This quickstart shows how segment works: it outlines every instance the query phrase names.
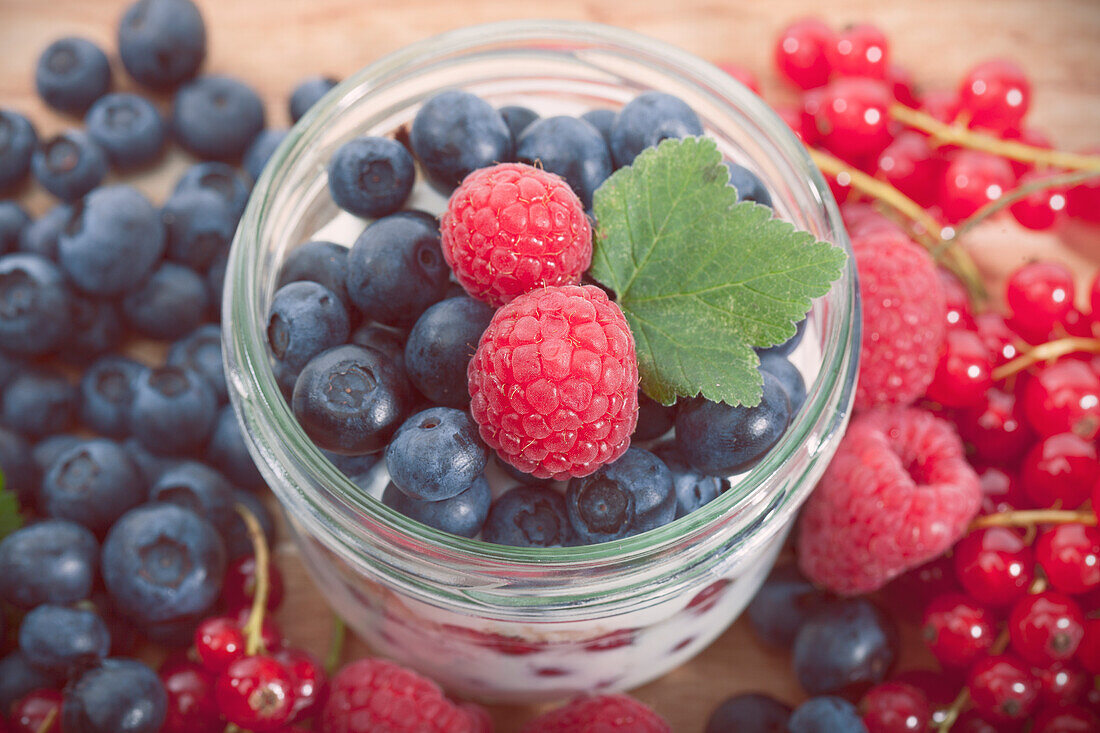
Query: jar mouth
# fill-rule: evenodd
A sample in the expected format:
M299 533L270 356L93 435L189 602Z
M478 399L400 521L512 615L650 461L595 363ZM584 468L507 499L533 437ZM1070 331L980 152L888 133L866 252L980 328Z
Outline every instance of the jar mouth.
M334 88L302 118L275 152L256 185L236 234L227 267L223 305L225 362L233 405L245 428L249 451L273 489L288 481L296 507L307 506L310 522L348 533L370 532L373 539L441 559L497 568L502 572L614 566L663 552L705 534L715 524L737 510L753 507L753 524L779 508L766 496L767 480L808 441L814 456L846 422L858 367L859 333L859 297L851 248L838 209L826 183L797 137L763 100L722 70L687 52L631 31L599 24L565 21L508 21L468 27L423 40L388 55L361 70ZM366 494L326 458L300 427L275 380L266 347L266 294L279 264L262 246L267 228L300 212L278 210L276 194L292 180L294 165L327 126L366 95L399 81L405 72L493 41L505 52L510 47L583 57L586 48L599 48L663 66L688 81L712 103L747 117L769 131L767 143L786 160L797 161L784 172L786 187L798 192L803 202L823 212L828 231L817 234L845 250L849 260L830 294L815 304L823 334L821 366L802 407L776 446L729 490L689 514L666 525L626 539L594 545L558 548L520 548L468 539L442 532L410 519ZM285 506L288 497L275 490ZM796 492L786 491L785 504Z

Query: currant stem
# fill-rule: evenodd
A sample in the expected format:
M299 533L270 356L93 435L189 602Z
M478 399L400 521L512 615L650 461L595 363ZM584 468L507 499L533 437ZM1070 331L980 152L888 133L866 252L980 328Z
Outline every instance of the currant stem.
M343 654L343 649L346 637L346 625L343 619L338 615L334 615L329 648L325 658L324 665L325 670L329 677L333 676L340 665Z
M974 228L983 221L1016 202L1025 198L1035 192L1053 188L1068 187L1099 176L1100 172L1090 171L1076 171L1052 176L1036 180L1007 192L999 198L984 205L975 213L958 224L949 238L945 236L945 241L959 238Z
M36 729L35 733L48 733L55 723L59 713L59 708L55 707L48 712Z
M1024 354L994 369L991 374L993 381L999 381L1016 374L1039 362L1048 361L1070 354L1079 352L1090 353L1100 353L1100 339L1083 337L1066 337L1034 346Z
M1043 509L1045 510L1015 510L986 515L975 519L970 525L969 530L991 527L1030 527L1040 524L1081 524L1091 526L1097 526L1097 517L1094 512L1082 510L1075 511L1065 510Z
M903 124L929 133L942 144L953 144L990 153L1021 162L1038 164L1062 169L1100 172L1100 156L1087 155L1036 147L976 132L958 124L947 124L925 113L901 104L894 104L889 109L889 115Z
M246 638L246 656L253 656L262 651L262 626L267 605L270 588L269 564L270 560L269 550L265 534L259 521L249 508L241 503L236 503L235 509L245 523L254 552L256 563L256 589L248 619L243 628Z

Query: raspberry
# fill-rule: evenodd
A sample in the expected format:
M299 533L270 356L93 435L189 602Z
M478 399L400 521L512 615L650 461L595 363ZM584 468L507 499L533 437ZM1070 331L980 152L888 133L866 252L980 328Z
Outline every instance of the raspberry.
M863 312L863 326L860 369L855 404L861 408L897 404L909 404L923 395L934 376L946 326L946 309L944 291L932 259L923 249L903 236L884 230L876 231L853 241L853 247L859 275Z
M483 721L479 714L450 702L435 683L389 661L367 658L346 665L331 681L330 692L320 716L320 729L328 733L405 733L413 730L424 733L474 733L482 729Z
M603 695L576 698L567 704L546 713L531 721L522 729L523 733L611 733L615 731L634 733L670 733L671 729L668 723L646 706L626 695Z
M467 176L451 196L441 220L441 243L444 256L463 288L474 298L499 306L522 294L543 286L577 284L590 263L592 253L591 226L581 201L562 178L550 172L520 163L504 163L475 171Z
M622 311L596 286L558 286L524 294L498 310L483 335L468 368L471 411L483 439L507 463L536 477L560 480L585 476L622 455L627 449L638 418L638 371L633 338Z
M874 591L894 577L943 553L961 536L981 505L981 486L977 475L965 460L962 443L950 424L926 411L914 408L895 408L864 413L854 418L834 457L803 511L800 527L799 562L804 573L813 581L837 593L854 594Z

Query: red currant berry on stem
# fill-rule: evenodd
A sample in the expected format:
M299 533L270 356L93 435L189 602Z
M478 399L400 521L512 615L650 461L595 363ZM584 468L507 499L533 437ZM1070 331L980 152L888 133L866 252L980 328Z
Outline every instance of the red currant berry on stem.
M1025 720L1035 707L1038 698L1039 688L1038 682L1030 673L1023 661L1010 653L983 658L973 665L968 676L967 685L973 704L978 711L996 721Z
M232 609L251 608L257 587L256 560L254 555L246 555L232 562L227 568L223 585L223 597L226 607ZM273 562L268 564L269 587L266 608L271 611L277 610L282 602L284 590L281 574Z
M1029 423L1039 435L1044 437L1065 432L1072 432L1086 439L1094 438L1100 430L1100 377L1085 363L1071 358L1050 364L1038 370L1028 382L1023 392L1023 411Z
M943 351L938 362L933 379L926 392L926 397L946 407L957 408L975 407L984 403L987 391L992 387L991 366L987 347L976 333L968 330L956 328L946 331Z
M993 722L989 716L983 714L975 708L969 708L962 713L951 728L951 733L1018 733L1021 729L1020 725L1011 726L1000 720Z
M776 44L774 56L776 68L782 76L801 89L810 89L824 85L828 81L831 71L828 49L832 48L836 41L836 33L827 25L815 17L794 22L782 31Z
M717 66L756 94L761 96L761 89L759 80L754 72L747 68L738 64L731 62L717 62Z
M1065 190L1058 187L1038 189L1011 204L1009 208L1016 221L1025 228L1036 231L1044 231L1054 227L1066 206ZM1028 171L1020 177L1017 186L1023 186L1050 176L1046 174Z
M1057 505L1064 509L1076 509L1088 498L1089 493L1100 476L1100 464L1095 443L1085 440L1073 433L1062 433L1042 439L1025 455L1021 468L1021 480L1028 498L1035 507L1045 508Z
M957 543L954 550L954 562L958 580L969 595L980 603L992 606L1006 606L1025 595L1034 577L1035 563L1031 547L1025 543L1018 533L1007 527L988 527L972 532Z
M1010 325L1028 341L1038 342L1046 339L1056 325L1064 320L1073 307L1075 293L1073 275L1065 266L1051 262L1033 262L1020 267L1009 276L1006 287L1006 300L1012 314Z
M1089 672L1095 675L1100 675L1100 618L1086 618L1084 625L1084 635L1077 652L1077 661Z
M294 714L295 686L290 671L281 663L266 654L237 659L218 677L215 689L215 698L221 711L229 721L245 729L255 731L273 731L290 722Z
M44 688L32 691L12 703L10 721L14 733L61 733L61 709L63 698L61 693L53 689ZM42 727L45 723L52 715L52 721L48 727Z
M1071 218L1094 224L1100 224L1100 179L1093 178L1068 189L1066 196L1066 212ZM1088 151L1092 154L1100 153L1100 149ZM1094 308L1094 313L1099 312Z
M835 80L823 89L820 104L814 117L821 144L831 152L848 161L871 155L877 156L891 142L888 109L893 99L884 82L872 79L856 78L841 78Z
M323 666L313 655L301 649L283 649L273 655L276 660L283 664L290 673L294 686L294 718L308 718L320 709L327 691L327 679Z
M810 137L806 134L808 129L813 129L813 124L806 125L804 116L801 107L797 107L786 105L777 105L773 108L776 113L805 145L812 145L816 140L816 129Z
M1054 526L1041 534L1035 545L1036 560L1043 569L1050 585L1054 589L1070 595L1082 594L1100 587L1100 528L1076 523L1067 523Z
M238 621L230 617L220 616L206 619L196 628L194 640L195 647L203 666L215 674L222 672L235 660L244 656L246 644L245 636Z
M982 606L960 593L951 593L934 598L924 613L922 625L922 638L941 665L949 667L965 667L987 653L992 646L997 634L995 617Z
M920 623L923 610L934 599L939 596L956 592L960 589L951 557L943 554L926 563L907 571L890 582L883 599L892 613L914 623Z
M1013 473L1008 472L1002 467L991 465L982 467L976 466L981 483L983 495L982 514L990 514L1015 510L1018 507L1027 505L1026 498L1018 480Z
M1061 707L1051 707L1041 711L1036 717L1030 733L1094 733L1100 729L1100 718L1085 708L1077 705Z
M203 666L182 656L167 660L158 673L167 694L167 716L160 733L219 733L226 727L214 698L215 676Z
M261 627L261 644L264 649L270 653L282 648L284 639L279 624L269 615L265 613ZM237 620L239 626L243 629L249 620L250 608L243 608L238 611Z
M975 330L976 323L971 308L969 296L964 286L954 274L943 268L937 269L944 292L947 311L947 326Z
M891 86L895 100L904 105L914 108L920 107L920 102L917 96L915 83L909 70L897 64L890 64L887 69L886 80Z
M1009 617L1008 624L1012 649L1022 658L1034 665L1041 666L1058 661L1065 661L1073 657L1083 637L1084 616L1078 604L1067 596L1053 591L1045 591L1021 599L1014 605Z
M946 124L952 124L958 115L960 107L958 95L954 91L942 90L934 90L923 93L921 109L936 120Z
M839 35L830 50L829 57L833 74L844 77L864 77L878 79L886 79L889 63L889 46L885 34L875 26L870 24L857 24L844 29Z
M925 731L932 720L933 709L925 696L919 689L908 684L893 681L883 683L871 688L863 697L859 707L868 733L917 733Z
M949 222L955 223L967 218L989 203L997 200L1015 185L1015 175L1006 159L985 152L973 150L959 150L952 155L944 171L939 194L939 201L944 215Z
M1040 684L1040 705L1045 706L1056 706L1076 703L1082 697L1084 692L1091 682L1088 673L1075 663L1056 662L1048 666L1033 668L1032 672Z
M905 130L897 135L894 139L879 155L877 163L877 174L904 194L922 206L931 206L936 200L941 173L941 160L932 149L926 136L912 130Z
M959 96L961 109L969 114L971 126L999 132L1018 126L1029 107L1031 95L1030 83L1022 70L1011 61L996 59L978 64L967 72L960 83Z
M1031 446L1034 436L1030 428L1022 418L1020 406L1015 395L994 388L987 390L985 404L956 414L956 423L960 436L972 447L976 458L996 464L1012 465Z

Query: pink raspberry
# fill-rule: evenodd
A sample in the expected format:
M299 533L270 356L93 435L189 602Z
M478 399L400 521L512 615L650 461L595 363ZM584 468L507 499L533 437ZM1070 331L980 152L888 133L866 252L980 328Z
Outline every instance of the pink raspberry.
M980 507L982 492L979 477L965 460L962 442L951 424L917 408L899 407L869 411L854 417L830 465L805 506L800 521L798 550L800 567L811 580L841 595L872 592L908 569L923 564L948 550L963 534Z
M648 707L628 696L619 694L578 697L565 705L550 711L529 722L523 729L521 733L611 733L618 730L627 733L670 733L671 726Z
M599 467L620 457L627 449L637 421L638 370L633 339L623 312L596 286L556 286L524 294L497 310L467 368L472 413L484 441L507 463L539 478L564 479L589 475Z
M946 305L943 287L932 259L926 251L903 235L885 228L877 228L853 240L853 249L859 275L863 314L861 358L855 401L857 408L910 404L924 394L935 373L946 326Z
M451 196L441 220L441 239L443 254L463 288L473 297L497 306L539 287L577 283L590 264L592 253L591 226L581 201L561 177L541 169L518 163L504 163L475 171L467 176Z
M468 706L459 706L447 698L435 683L389 661L367 658L348 664L331 680L329 696L320 715L320 730L324 733L476 733L485 730L485 716Z

